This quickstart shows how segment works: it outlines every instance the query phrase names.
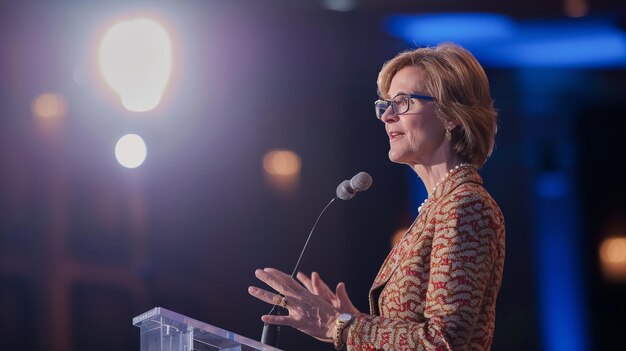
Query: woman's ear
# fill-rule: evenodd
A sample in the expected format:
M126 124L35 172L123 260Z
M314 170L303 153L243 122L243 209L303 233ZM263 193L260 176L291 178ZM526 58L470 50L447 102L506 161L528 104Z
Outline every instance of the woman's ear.
M455 129L458 125L459 124L455 121L446 121L445 124L446 130L450 130L451 131Z
M440 119L446 131L447 130L451 131L454 130L459 124L459 122L455 119L457 118L450 118L447 116L439 116Z

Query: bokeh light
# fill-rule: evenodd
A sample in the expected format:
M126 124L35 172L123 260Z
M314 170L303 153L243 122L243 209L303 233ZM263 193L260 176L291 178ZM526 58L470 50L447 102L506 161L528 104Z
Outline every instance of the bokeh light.
M35 117L44 118L51 118L60 117L66 114L68 107L67 101L64 95L56 93L47 93L36 96L33 100L31 107L32 112Z
M172 69L172 45L170 37L164 27L153 19L141 17L115 24L105 34L100 45L98 53L98 61L101 74L108 85L119 95L125 108L134 112L144 112L154 109L160 102L169 81Z
M275 150L267 153L263 160L263 166L267 180L270 186L282 194L292 194L297 188L299 181L302 163L300 157L295 152L287 150Z
M115 147L115 155L118 162L123 166L127 168L135 168L140 166L145 160L147 153L147 148L145 143L139 135L133 134L128 134L120 138Z
M586 0L564 0L564 11L567 16L574 17L583 17L587 15L589 11L589 5Z
M599 252L599 256L602 269L608 279L626 280L626 237L611 237L604 240L600 246Z
M400 228L395 232L391 238L391 247L393 247L401 240L404 235L408 230L408 228Z
M357 0L323 0L322 3L324 7L330 10L342 12L345 12L355 10L358 4Z
M264 168L267 174L282 176L294 176L299 174L301 169L301 161L299 156L294 152L286 150L277 150L268 152L264 158L263 163Z

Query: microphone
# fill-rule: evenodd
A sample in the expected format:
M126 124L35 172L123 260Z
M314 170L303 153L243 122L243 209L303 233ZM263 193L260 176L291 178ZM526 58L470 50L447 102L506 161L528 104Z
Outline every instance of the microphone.
M372 184L373 180L369 174L365 172L360 172L353 177L349 180L346 180L339 184L336 191L336 197L343 200L348 200L355 196L357 192L365 191L369 189Z
M297 273L313 233L320 219L332 203L338 198L344 200L348 200L355 196L357 192L367 191L374 181L367 172L360 172L354 176L349 180L342 181L337 188L336 194L324 208L317 218L310 232L291 275L294 280ZM261 339L262 344L278 347L280 332L280 326L266 323L264 323ZM286 315L287 310L275 304L267 315Z

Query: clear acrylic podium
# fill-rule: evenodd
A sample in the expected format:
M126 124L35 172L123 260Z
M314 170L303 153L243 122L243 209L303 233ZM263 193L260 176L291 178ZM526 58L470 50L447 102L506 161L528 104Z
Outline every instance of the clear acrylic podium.
M132 324L140 328L140 351L211 351L216 350L239 351L282 351L276 348L196 320L161 307L157 307L134 318Z

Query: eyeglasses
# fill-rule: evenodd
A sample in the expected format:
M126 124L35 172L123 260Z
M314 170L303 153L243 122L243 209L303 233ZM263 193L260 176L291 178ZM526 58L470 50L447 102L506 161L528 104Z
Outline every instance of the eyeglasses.
M402 93L397 95L390 101L382 99L375 101L375 106L376 118L381 119L383 115L390 105L395 115L399 115L404 114L408 112L412 105L410 100L415 99L429 101L434 101L433 97L429 96L422 95L408 94Z

